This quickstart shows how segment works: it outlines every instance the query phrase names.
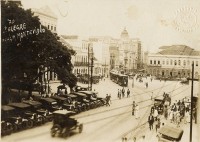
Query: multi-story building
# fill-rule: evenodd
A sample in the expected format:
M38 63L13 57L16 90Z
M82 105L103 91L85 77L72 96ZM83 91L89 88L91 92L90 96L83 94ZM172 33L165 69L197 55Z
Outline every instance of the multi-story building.
M67 43L71 44L70 45L76 53L76 55L72 57L72 64L74 65L73 72L76 75L84 74L88 74L88 61L89 61L92 59L88 59L88 48L92 48L93 45L87 40L83 40L78 37L79 36L74 35L68 36L64 35L60 36L63 37Z
M141 41L138 39L133 39L129 38L128 32L125 28L121 33L121 37L119 41L119 60L120 68L124 70L126 72L130 72L136 70L134 69L138 69L142 68L143 60L142 61L143 57L142 54Z
M57 33L57 17L51 10L48 6L44 6L46 7L43 7L39 9L32 9L33 13L34 11L34 16L38 16L39 19L41 24L44 26L53 33ZM58 80L58 78L57 74L52 71L49 71L45 73L43 77L38 80L40 80L44 82L48 81L49 80ZM47 70L46 67L45 70ZM38 72L40 70L39 68Z
M39 9L32 9L33 13L34 11L34 16L38 16L38 18L39 18L42 25L46 27L48 27L46 28L52 31L50 32L56 33L57 31L57 17L51 10L48 6L44 6L46 7L43 7Z
M191 79L192 71L192 63L194 63L194 76L197 80L199 73L200 75L200 51L197 51L187 46L183 45L173 45L171 46L166 46L160 47L161 52L160 50L158 53L148 55L147 72L155 76L170 77L190 77Z

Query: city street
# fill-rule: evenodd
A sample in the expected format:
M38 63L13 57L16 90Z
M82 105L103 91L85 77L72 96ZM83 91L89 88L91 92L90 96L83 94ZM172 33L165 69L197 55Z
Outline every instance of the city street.
M53 123L49 122L42 126L37 127L32 129L23 131L6 136L2 138L2 142L20 142L33 141L31 142L40 141L46 141L50 142L59 141L67 141L76 142L80 141L87 142L118 142L122 141L122 137L127 137L128 141L133 141L133 137L137 137L137 139L141 139L145 135L149 140L155 142L156 138L156 133L153 131L149 131L148 125L146 124L150 110L150 106L152 105L151 94L154 97L162 96L163 92L169 93L172 98L172 102L183 98L190 95L190 85L183 85L179 82L173 81L165 81L153 80L151 83L148 78L147 80L149 83L149 87L145 89L145 79L143 83L140 83L134 80L134 86L132 89L132 80L129 80L128 88L130 89L131 93L130 99L126 97L119 100L117 97L117 90L122 88L108 79L108 78L99 82L99 84L94 84L92 89L99 92L99 96L104 97L108 94L111 94L111 106L105 106L84 112L81 113L75 116L79 122L83 123L83 131L81 134L73 132L70 137L65 139L57 137L52 138L50 134L50 129ZM131 113L132 105L134 99L139 106L139 114L140 118L136 119ZM60 84L58 83L51 84L53 92L56 92L56 88ZM198 90L198 82L194 82L194 95ZM78 85L85 86L82 83ZM185 142L183 138L181 142ZM189 130L189 126L184 126L187 127ZM124 89L127 90L127 88Z

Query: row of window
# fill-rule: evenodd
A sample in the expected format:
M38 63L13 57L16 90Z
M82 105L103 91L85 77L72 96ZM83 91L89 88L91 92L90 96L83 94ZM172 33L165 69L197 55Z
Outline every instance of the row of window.
M82 62L87 63L88 61L88 56L75 56L75 62Z
M162 64L160 60L150 60L150 64L158 65L162 65L160 64L165 65L175 65L186 66L187 63L187 66L191 65L192 62L194 62L197 67L198 65L198 61L194 61L186 60L188 61L184 60L183 61L179 60L175 60L169 59L171 60L165 60L167 61L163 60L162 62Z
M55 31L56 33L56 25L54 25L54 26L49 23L47 24L46 22L42 22L43 25L47 27L47 29L52 30L50 31Z

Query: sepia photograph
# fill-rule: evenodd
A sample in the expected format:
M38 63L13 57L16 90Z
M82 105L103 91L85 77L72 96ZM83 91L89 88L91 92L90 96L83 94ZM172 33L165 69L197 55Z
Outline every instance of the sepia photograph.
M1 45L1 66L0 75L1 103L0 107L1 121L1 142L8 142L136 142L200 142L200 32L200 0L195 0L0 0L1 16Z

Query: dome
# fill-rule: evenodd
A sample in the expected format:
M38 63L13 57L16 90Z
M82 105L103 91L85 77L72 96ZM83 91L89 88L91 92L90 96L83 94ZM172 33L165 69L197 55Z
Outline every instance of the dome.
M121 37L122 39L126 38L130 38L129 37L128 33L125 27L124 29L121 33Z

